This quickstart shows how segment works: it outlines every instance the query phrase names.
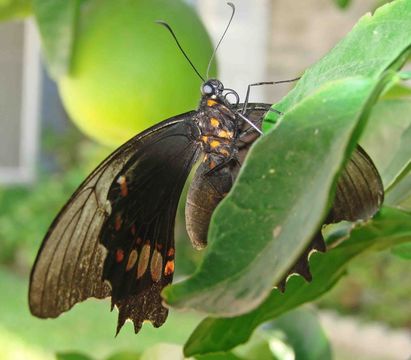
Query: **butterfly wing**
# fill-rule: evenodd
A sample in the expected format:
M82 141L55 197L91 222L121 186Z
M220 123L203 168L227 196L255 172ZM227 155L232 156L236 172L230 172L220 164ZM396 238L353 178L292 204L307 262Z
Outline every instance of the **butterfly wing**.
M136 136L123 145L98 166L80 186L54 220L43 241L31 273L29 296L30 309L33 314L41 318L55 317L68 310L75 304L90 297L103 298L112 295L114 304L120 308L119 324L130 318L134 321L137 331L145 319L152 321L158 327L165 321L167 310L161 306L160 290L172 280L172 260L174 256L174 239L173 230L175 214L181 190L192 166L198 157L199 149L194 140L196 130L192 125L193 111L164 121ZM134 265L145 270L142 277L133 270L136 276L132 277L126 271L134 247L138 252ZM143 242L137 247L139 236Z

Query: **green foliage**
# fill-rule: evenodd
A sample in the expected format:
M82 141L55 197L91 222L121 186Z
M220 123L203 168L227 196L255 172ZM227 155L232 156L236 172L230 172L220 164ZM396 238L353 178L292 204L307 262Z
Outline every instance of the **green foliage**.
M31 14L32 10L32 0L0 0L0 21L4 21L17 19L21 19Z
M392 253L397 256L404 259L409 260L411 260L411 243L405 243L407 244L402 244L397 246L392 249Z
M335 310L342 315L349 315L356 318L358 322L383 323L390 327L401 328L409 328L411 323L411 309L409 305L409 300L411 296L411 287L404 285L404 279L408 279L410 265L408 261L399 259L389 251L381 252L367 252L354 259L349 266L345 275L334 288L316 301L317 307ZM409 247L410 241L401 245Z
M285 314L263 326L263 330L267 333L275 334L276 332L281 331L286 337L285 341L290 345L293 350L296 359L303 360L315 360L319 359L326 360L332 360L332 355L330 345L328 341L314 311L305 308L301 308Z
M56 355L56 360L93 360L93 359L87 356L77 353L60 353Z
M359 223L352 231L350 237L339 245L331 249L326 254L314 254L310 260L313 277L313 281L309 284L300 277L293 277L288 281L286 293L282 294L277 290L273 290L269 297L258 307L249 313L237 317L227 318L207 318L200 324L191 336L185 347L185 354L189 356L204 353L228 350L246 341L257 326L286 312L306 302L312 301L331 289L344 273L349 262L354 258L369 250L378 248L379 250L388 249L395 245L411 240L411 215L395 209L385 208L373 220L363 224Z
M334 0L335 4L342 9L344 9L348 8L351 3L351 0Z
M2 249L0 253L0 263L10 263L17 262L24 267L27 267L37 250L38 246L46 231L51 221L69 195L79 183L85 174L81 171L72 170L68 175L63 177L56 175L42 178L39 183L32 187L17 186L0 189L0 201L2 205L0 209L0 242Z
M70 131L63 137L54 133L47 134L44 138L43 145L46 149L45 155L50 157L52 152L54 161L59 170L52 173L40 168L37 182L29 186L18 185L14 186L0 187L0 245L2 250L0 254L0 264L16 264L26 270L31 264L38 249L39 244L52 220L70 195L81 182L94 165L108 152L86 141L77 131ZM66 148L72 149L69 153Z

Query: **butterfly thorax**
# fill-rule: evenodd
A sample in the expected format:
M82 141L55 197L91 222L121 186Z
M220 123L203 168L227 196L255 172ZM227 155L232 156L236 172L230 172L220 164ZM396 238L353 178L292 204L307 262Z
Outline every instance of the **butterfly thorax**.
M197 141L201 146L205 155L204 160L208 165L210 171L216 166L235 158L237 152L237 148L235 144L235 140L238 132L237 119L235 114L228 106L218 99L213 99L203 96L199 108L198 114L196 121L199 131Z

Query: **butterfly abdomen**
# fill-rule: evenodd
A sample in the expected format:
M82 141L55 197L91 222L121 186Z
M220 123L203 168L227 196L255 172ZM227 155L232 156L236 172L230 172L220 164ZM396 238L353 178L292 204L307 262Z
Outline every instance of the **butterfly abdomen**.
M228 165L213 172L209 172L210 162L213 162L212 155L207 154L204 162L198 167L188 192L185 211L187 232L194 247L198 249L204 248L207 244L207 235L210 221L213 212L219 203L226 195L232 187L233 181L232 171Z

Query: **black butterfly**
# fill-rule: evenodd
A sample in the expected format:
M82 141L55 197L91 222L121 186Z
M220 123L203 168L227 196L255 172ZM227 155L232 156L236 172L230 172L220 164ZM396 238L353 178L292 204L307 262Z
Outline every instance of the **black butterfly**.
M186 206L186 222L189 235L194 246L199 249L206 245L208 227L213 210L230 190L240 167L250 146L260 135L263 116L271 107L267 104L248 104L248 95L244 104L239 104L238 95L215 78L203 82L201 100L198 109L168 119L137 135L118 149L99 165L80 186L60 212L50 227L41 246L31 273L29 295L30 311L40 318L56 317L76 304L90 297L103 298L111 296L112 306L119 308L118 333L126 319L131 319L137 333L146 319L158 328L165 322L168 311L162 304L161 290L172 281L175 266L174 227L176 211L182 189L194 164L201 159L188 194ZM382 186L380 178L371 160L361 148L357 149L340 178L335 201L327 222L368 218L375 213L382 201ZM310 280L307 258L311 249L325 251L325 244L320 231L288 273L298 273ZM226 98L230 94L236 98L234 105ZM278 286L284 289L285 278Z

